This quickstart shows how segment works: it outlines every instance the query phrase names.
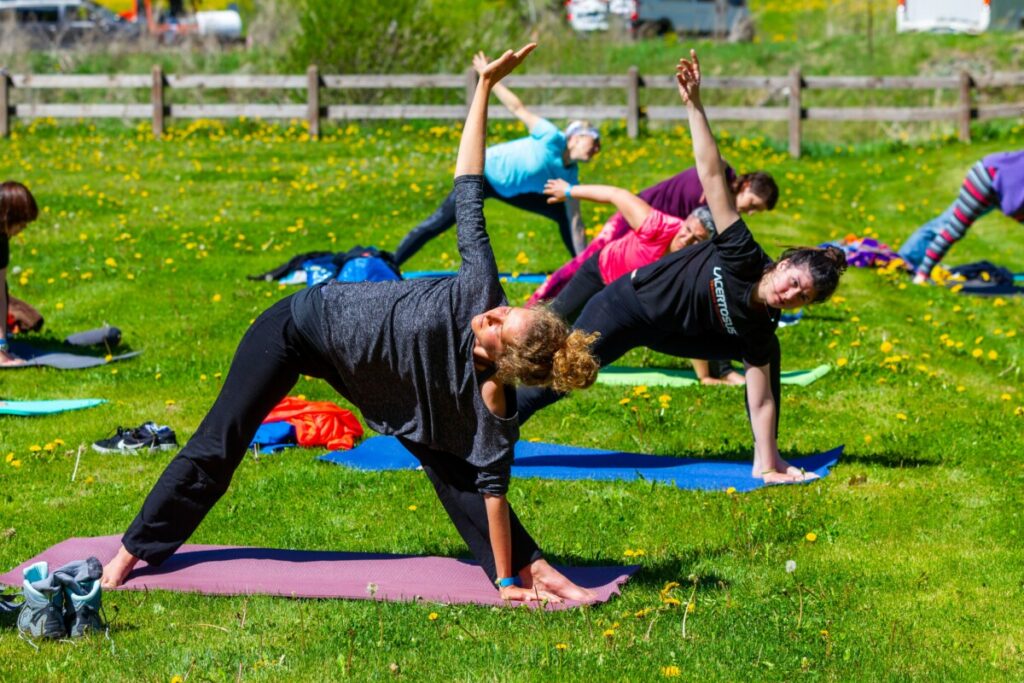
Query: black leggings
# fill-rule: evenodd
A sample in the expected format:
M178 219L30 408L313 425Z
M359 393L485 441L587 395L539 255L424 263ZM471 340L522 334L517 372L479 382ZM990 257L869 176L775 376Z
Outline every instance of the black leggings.
M407 234L394 252L396 262L401 265L422 248L427 242L443 233L456 223L456 207L454 190L432 214ZM575 256L571 225L565 204L548 204L546 195L539 193L527 193L505 198L497 193L489 182L484 179L484 199L496 198L512 206L547 217L558 224L561 237L570 255Z
M602 367L609 365L634 348L645 346L655 351L679 357L712 360L741 360L743 347L739 337L721 334L686 335L684 331L660 329L647 317L636 294L629 274L617 279L589 301L574 325L575 329L601 333L592 348ZM534 412L559 400L564 396L549 388L521 387L517 390L518 411L522 425ZM778 425L780 398L780 348L774 336L769 361L771 390L776 408L776 432Z
M600 252L585 261L557 296L550 304L551 309L566 320L572 322L579 314L590 299L602 290L606 286L600 272L599 260Z
M256 320L243 337L217 400L190 440L166 467L122 539L128 551L150 564L159 565L173 554L193 533L227 488L262 420L294 386L301 374L324 379L340 393L343 385L333 366L299 331L292 316L289 296L273 305ZM420 460L444 507L474 556L493 581L496 577L483 497L474 487L475 469L459 457L402 441ZM517 571L542 555L520 523L512 511L513 571Z

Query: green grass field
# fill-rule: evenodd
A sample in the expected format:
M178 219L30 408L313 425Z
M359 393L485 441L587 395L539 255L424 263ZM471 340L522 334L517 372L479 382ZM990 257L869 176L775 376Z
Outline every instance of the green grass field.
M38 653L17 637L11 615L0 616L0 680L651 680L669 677L722 680L1019 680L1024 664L1021 504L1024 500L1024 388L1021 373L1022 300L971 298L861 270L848 273L834 301L809 310L801 324L781 331L784 370L832 362L837 369L810 387L785 389L780 439L784 455L808 454L846 443L843 462L822 482L737 495L634 484L515 480L509 499L553 560L571 564L641 564L622 596L601 607L560 613L418 604L209 597L156 592L107 594L111 641L42 644ZM370 243L391 248L449 189L459 127L389 124L329 128L323 141L309 142L300 126L180 124L165 141L152 141L145 128L54 126L43 121L0 143L0 175L28 182L44 208L41 219L12 244L11 292L40 306L53 339L106 322L122 327L128 347L145 351L135 360L77 373L34 369L3 372L0 394L7 399L103 397L111 402L89 411L35 419L0 417L0 565L4 570L65 537L121 533L172 453L120 458L84 450L75 480L70 480L79 446L149 419L173 425L183 443L211 405L244 328L287 289L244 279L301 251ZM317 450L296 449L243 462L228 493L199 529L194 542L463 556L465 549L421 473L355 473L314 461ZM821 149L795 162L778 145L718 128L725 156L743 169L764 168L776 175L784 190L777 210L750 221L768 251L867 231L895 244L951 201L968 166L986 153L1019 146L1020 126L968 147L953 142ZM627 388L596 387L540 413L524 428L523 438L663 454L749 459L751 443L740 389L672 388L669 410ZM637 190L692 164L689 139L682 127L634 140L607 126L605 150L582 175ZM491 202L487 217L500 267L549 271L566 258L554 227L544 221ZM1024 271L1021 227L1000 215L983 219L947 260L953 264L987 257ZM408 265L414 269L454 268L458 258L453 233L434 241ZM302 380L293 392L314 399L338 399L324 383ZM685 362L637 350L623 363L678 366ZM489 141L520 134L514 126L494 123ZM598 227L609 211L588 206L588 226ZM529 288L510 284L510 299L524 299Z

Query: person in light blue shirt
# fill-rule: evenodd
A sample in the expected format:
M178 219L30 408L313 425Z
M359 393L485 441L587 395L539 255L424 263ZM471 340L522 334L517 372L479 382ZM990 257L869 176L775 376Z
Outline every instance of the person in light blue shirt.
M578 164L590 161L600 150L600 136L598 130L585 121L573 121L563 132L552 123L528 110L517 96L500 83L493 90L499 99L529 130L529 136L489 147L486 152L484 198L496 198L518 208L545 216L558 224L562 240L571 256L581 252L587 246L578 201L569 199L564 206L549 203L543 192L547 179L560 178L571 184L578 184ZM395 252L395 260L400 266L432 239L455 225L455 202L453 193L448 195L437 210L405 236ZM474 67L478 71L488 63L482 52L474 57Z

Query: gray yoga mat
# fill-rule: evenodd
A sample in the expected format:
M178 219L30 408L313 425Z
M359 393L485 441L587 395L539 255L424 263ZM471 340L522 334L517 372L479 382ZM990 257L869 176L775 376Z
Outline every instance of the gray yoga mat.
M39 350L23 342L11 342L10 347L13 353L27 362L21 365L0 366L0 369L10 370L31 367L46 366L65 370L91 368L122 360L132 358L139 355L142 351L137 351L114 356L108 361L102 356L96 356Z

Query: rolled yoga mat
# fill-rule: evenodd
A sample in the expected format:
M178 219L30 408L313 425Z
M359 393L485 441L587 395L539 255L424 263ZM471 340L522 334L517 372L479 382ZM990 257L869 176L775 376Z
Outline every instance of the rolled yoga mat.
M751 461L728 461L660 456L574 447L547 443L519 441L516 445L512 473L513 477L571 480L645 480L673 484L682 489L751 491L766 486L764 482L751 476ZM419 461L393 437L378 436L368 439L352 450L332 452L320 457L323 461L363 470L398 470L419 468ZM789 460L792 465L825 477L842 454L843 445L825 453Z
M111 357L109 361L102 357L67 353L63 352L50 352L38 350L23 342L11 342L10 347L13 353L27 362L19 365L0 366L0 369L18 369L28 367L47 366L65 370L91 368L126 359L132 358L139 355L141 351L132 352Z
M47 415L83 409L90 408L105 403L106 399L70 399L66 400L18 401L0 400L0 415L27 416Z
M244 595L259 594L300 598L338 598L395 601L423 601L456 604L503 605L496 589L481 569L473 562L451 558L202 545L184 545L160 567L151 567L140 561L120 590L164 590L218 595ZM105 561L116 553L121 543L121 536L67 539L0 576L0 584L21 587L23 569L38 561L47 561L50 567L58 567L70 561L95 556ZM596 592L596 603L607 602L640 567L634 566L608 567L558 567L571 580ZM562 609L580 604L567 602L559 605L548 605L548 609ZM377 586L372 597L367 589L370 584Z
M640 386L640 385L681 387L698 385L699 381L693 370L685 369L645 368L619 367L611 366L600 370L597 383L614 386ZM809 370L798 370L782 372L779 377L782 384L789 385L807 386L830 372L832 365L824 364Z

